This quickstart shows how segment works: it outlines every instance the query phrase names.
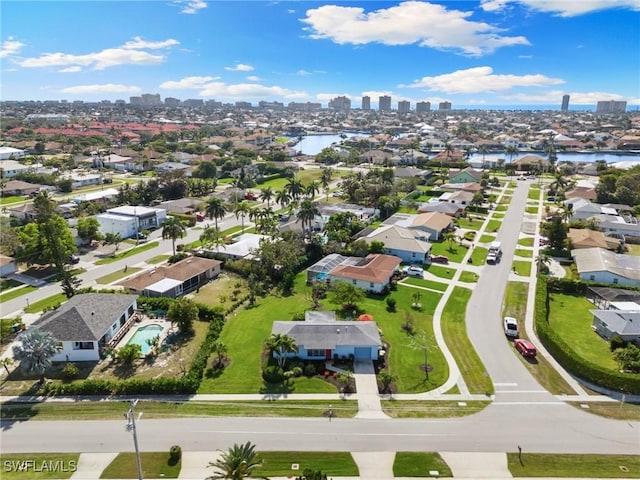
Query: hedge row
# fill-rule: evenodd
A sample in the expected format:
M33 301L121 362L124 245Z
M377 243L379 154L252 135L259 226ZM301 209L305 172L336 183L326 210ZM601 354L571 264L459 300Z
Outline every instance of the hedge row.
M590 282L568 278L548 277L546 280L546 284L550 292L558 292L573 295L586 295L587 291L589 287L611 287L611 284L606 283ZM639 290L638 288L625 285L615 285L615 288L629 290Z
M640 394L640 376L611 371L578 356L566 342L557 335L549 324L549 294L550 286L554 284L556 279L548 279L541 275L537 284L535 300L535 314L536 332L541 342L553 357L568 371L577 377L594 384L608 389L629 394ZM573 286L577 288L578 284Z

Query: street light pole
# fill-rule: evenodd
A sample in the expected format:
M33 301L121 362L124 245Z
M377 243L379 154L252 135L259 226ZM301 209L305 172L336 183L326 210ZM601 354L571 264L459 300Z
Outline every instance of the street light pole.
M134 409L138 402L137 398L136 400L130 400L130 407L127 413L124 414L124 416L127 421L127 426L126 424L127 431L131 431L133 436L134 445L136 457L137 466L138 474L138 480L143 480L142 472L142 468L140 455L137 438L136 421ZM142 416L142 412L138 414L138 420Z

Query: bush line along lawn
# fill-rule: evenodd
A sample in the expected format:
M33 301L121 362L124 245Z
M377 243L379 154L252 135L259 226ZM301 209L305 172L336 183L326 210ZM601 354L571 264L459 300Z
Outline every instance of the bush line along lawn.
M144 413L144 417L157 419L187 417L243 416L262 417L298 417L321 418L327 409L327 402L323 400L308 400L303 401L283 400L272 401L262 400L263 401L203 402L192 401L184 402L165 402L139 401L137 408ZM3 403L0 407L1 418L8 419L54 420L63 418L67 420L101 420L120 419L129 406L127 402L115 401L111 402L91 402L71 403L65 402L29 403ZM333 412L337 418L352 418L358 413L358 406L356 400L342 400L333 403Z
M136 255L145 251L155 248L159 246L158 240L153 242L147 243L131 249L122 252L110 257L103 258L95 262L96 265L103 265L107 264Z
M280 476L299 475L306 469L320 470L330 476L349 476L353 477L359 475L359 470L350 452L291 452L259 451L258 455L263 461L263 466L255 469L253 473L257 476ZM291 467L293 463L299 464L299 470L293 471Z
M393 471L394 477L432 477L428 471L435 471L439 472L437 478L446 477L452 477L452 472L446 463L438 453L434 452L397 452L395 458L393 466Z
M21 453L17 454L0 454L0 463L2 467L1 479L6 480L23 480L27 478L30 480L38 480L53 479L60 480L69 478L74 474L78 464L79 453ZM21 471L20 467L26 469Z
M109 284L138 272L143 269L136 267L130 267L126 271L122 270L117 271L99 278L95 281L99 284Z
M55 306L64 302L68 299L63 293L59 293L36 302L32 303L27 307L24 310L25 313L36 313Z
M471 295L471 290L460 287L455 287L453 292L443 311L442 318L442 330L448 346L453 355L470 392L476 394L492 394L494 390L491 380L485 373L486 369L466 334L465 314L468 301Z
M3 292L0 296L0 303L4 302L9 301L18 297L24 295L37 289L37 287L28 285L24 285L24 286L17 288L7 292Z
M140 456L142 469L143 478L177 478L181 469L181 460L173 464L170 460L168 452L140 452ZM121 479L138 478L136 455L134 452L122 452L107 466L100 477L102 479Z
M606 478L640 478L640 455L598 455L576 454L544 454L523 452L521 464L518 453L507 453L509 471L516 477L561 477ZM625 467L627 472L620 468Z

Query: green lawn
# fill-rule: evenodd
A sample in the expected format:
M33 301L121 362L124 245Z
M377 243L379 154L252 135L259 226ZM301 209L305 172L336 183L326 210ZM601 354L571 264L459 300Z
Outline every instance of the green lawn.
M490 235L484 234L480 237L479 242L484 243L491 243L491 242L495 241L496 237L495 235Z
M486 257L488 252L488 248L478 246L473 249L471 256L472 264L475 265L481 265L485 263Z
M530 453L523 451L520 461L518 453L508 453L508 469L514 477L570 477L597 478L601 479L608 478L640 478L640 455L604 455L582 454L552 454Z
M512 196L510 195L503 195L500 200L499 203L500 204L505 205L509 204L512 198Z
M525 238L520 238L517 243L518 245L526 247L533 247L534 243L534 237L523 237Z
M395 458L393 466L393 471L394 477L434 477L428 473L433 470L438 472L438 478L443 477L452 477L452 472L446 463L437 452L397 452Z
M537 214L539 211L537 206L527 206L525 209L526 213L531 214Z
M508 206L506 205L499 205L495 207L496 212L506 212L508 208Z
M203 286L195 293L190 296L195 301L210 306L224 305L235 301L238 295L246 293L246 280L238 275L226 272L224 272L216 278Z
M448 279L452 279L455 274L456 269L436 264L425 265L425 270L432 274L442 278Z
M501 220L505 217L505 213L500 212L496 212L492 214L492 219Z
M515 255L521 257L528 258L532 258L533 256L533 252L532 250L522 249L516 249L515 251Z
M528 192L528 198L534 200L539 200L540 198L541 190L539 189L530 189Z
M131 267L126 270L119 270L117 271L99 278L95 281L99 284L109 284L128 276L139 272L142 268L135 267Z
M53 479L60 480L69 478L74 474L78 464L79 454L75 453L31 453L9 454L0 454L0 462L2 465L2 471L1 478L4 480L38 480Z
M444 292L447 289L448 285L443 283L423 279L408 277L402 281L402 284L414 285Z
M153 242L147 243L134 248L130 249L109 257L103 258L95 262L96 265L102 265L112 263L116 261L130 257L151 249L155 248L159 246L158 240Z
M461 228L478 231L480 229L484 221L484 217L472 216L462 217L457 220L457 225Z
M263 461L263 466L254 470L254 476L276 476L283 477L299 475L306 469L320 470L330 476L358 476L359 472L358 467L352 457L350 452L325 452L259 451L258 454ZM298 463L298 470L292 470L291 466Z
M36 313L44 310L44 309L53 307L57 305L65 302L68 298L62 293L58 293L46 298L36 302L30 303L28 307L24 309L24 313Z
M502 222L500 220L496 219L491 219L487 224L485 231L486 231L490 233L494 233L498 231L500 227Z
M5 197L0 197L0 205L8 205L16 203L27 200L27 198L23 196L9 196Z
M462 406L459 401L445 400L404 400L400 401L394 400L382 400L381 402L384 413L393 418L446 418L461 417L475 414L481 411L491 403L490 401L466 401ZM460 391L451 391L446 394L458 394Z
M443 241L439 242L435 241L432 244L431 255L438 256L443 255L448 257L450 261L458 263L462 261L467 251L468 247L463 245L460 245L454 242Z
M640 256L640 245L632 244L627 243L628 251L628 253L629 255Z
M38 289L37 287L28 285L24 285L24 286L17 288L10 291L1 293L0 296L0 303L8 301L16 298L31 292Z
M591 329L593 317L589 310L595 307L584 297L561 294L551 294L549 305L549 322L551 327L573 351L577 355L588 361L617 372L618 368L609 349L609 344Z
M493 385L480 358L470 342L466 332L465 317L467 304L471 294L471 290L460 287L455 287L454 291L446 305L442 315L442 329L447 344L454 357L466 384L470 392L476 394L493 394Z
M151 264L159 264L164 262L169 259L171 255L164 254L162 255L155 256L150 259L147 260L146 263Z
M168 452L140 452L143 478L177 478L181 469L181 460L174 464L170 461ZM136 456L134 452L121 452L117 456L107 467L102 473L101 479L138 479Z
M514 260L512 266L513 271L518 275L527 277L531 274L532 263L529 261L518 260Z
M463 271L460 276L460 281L464 282L473 283L477 282L479 278L479 275L475 273L475 272Z

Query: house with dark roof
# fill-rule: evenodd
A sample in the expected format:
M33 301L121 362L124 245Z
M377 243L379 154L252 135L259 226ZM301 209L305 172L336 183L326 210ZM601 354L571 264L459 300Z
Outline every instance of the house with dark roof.
M378 360L382 346L382 342L378 328L374 321L340 321L335 319L335 312L322 312L312 311L306 313L304 322L290 321L275 321L272 328L272 334L284 334L294 339L298 347L298 352L288 354L289 357L298 357L304 360L321 360L349 358L371 360Z
M166 297L175 298L186 293L193 291L220 274L222 261L202 257L192 256L171 265L161 265L133 276L119 283L130 293L154 297Z
M4 185L1 192L2 196L26 196L35 193L39 192L41 188L41 184L34 184L27 182L19 180L9 180Z
M129 327L134 319L134 315L137 309L137 295L96 293L88 293L74 296L57 309L44 314L40 319L33 323L29 330L34 329L49 333L58 341L61 350L51 359L55 362L62 361L99 361L102 350L120 331Z

